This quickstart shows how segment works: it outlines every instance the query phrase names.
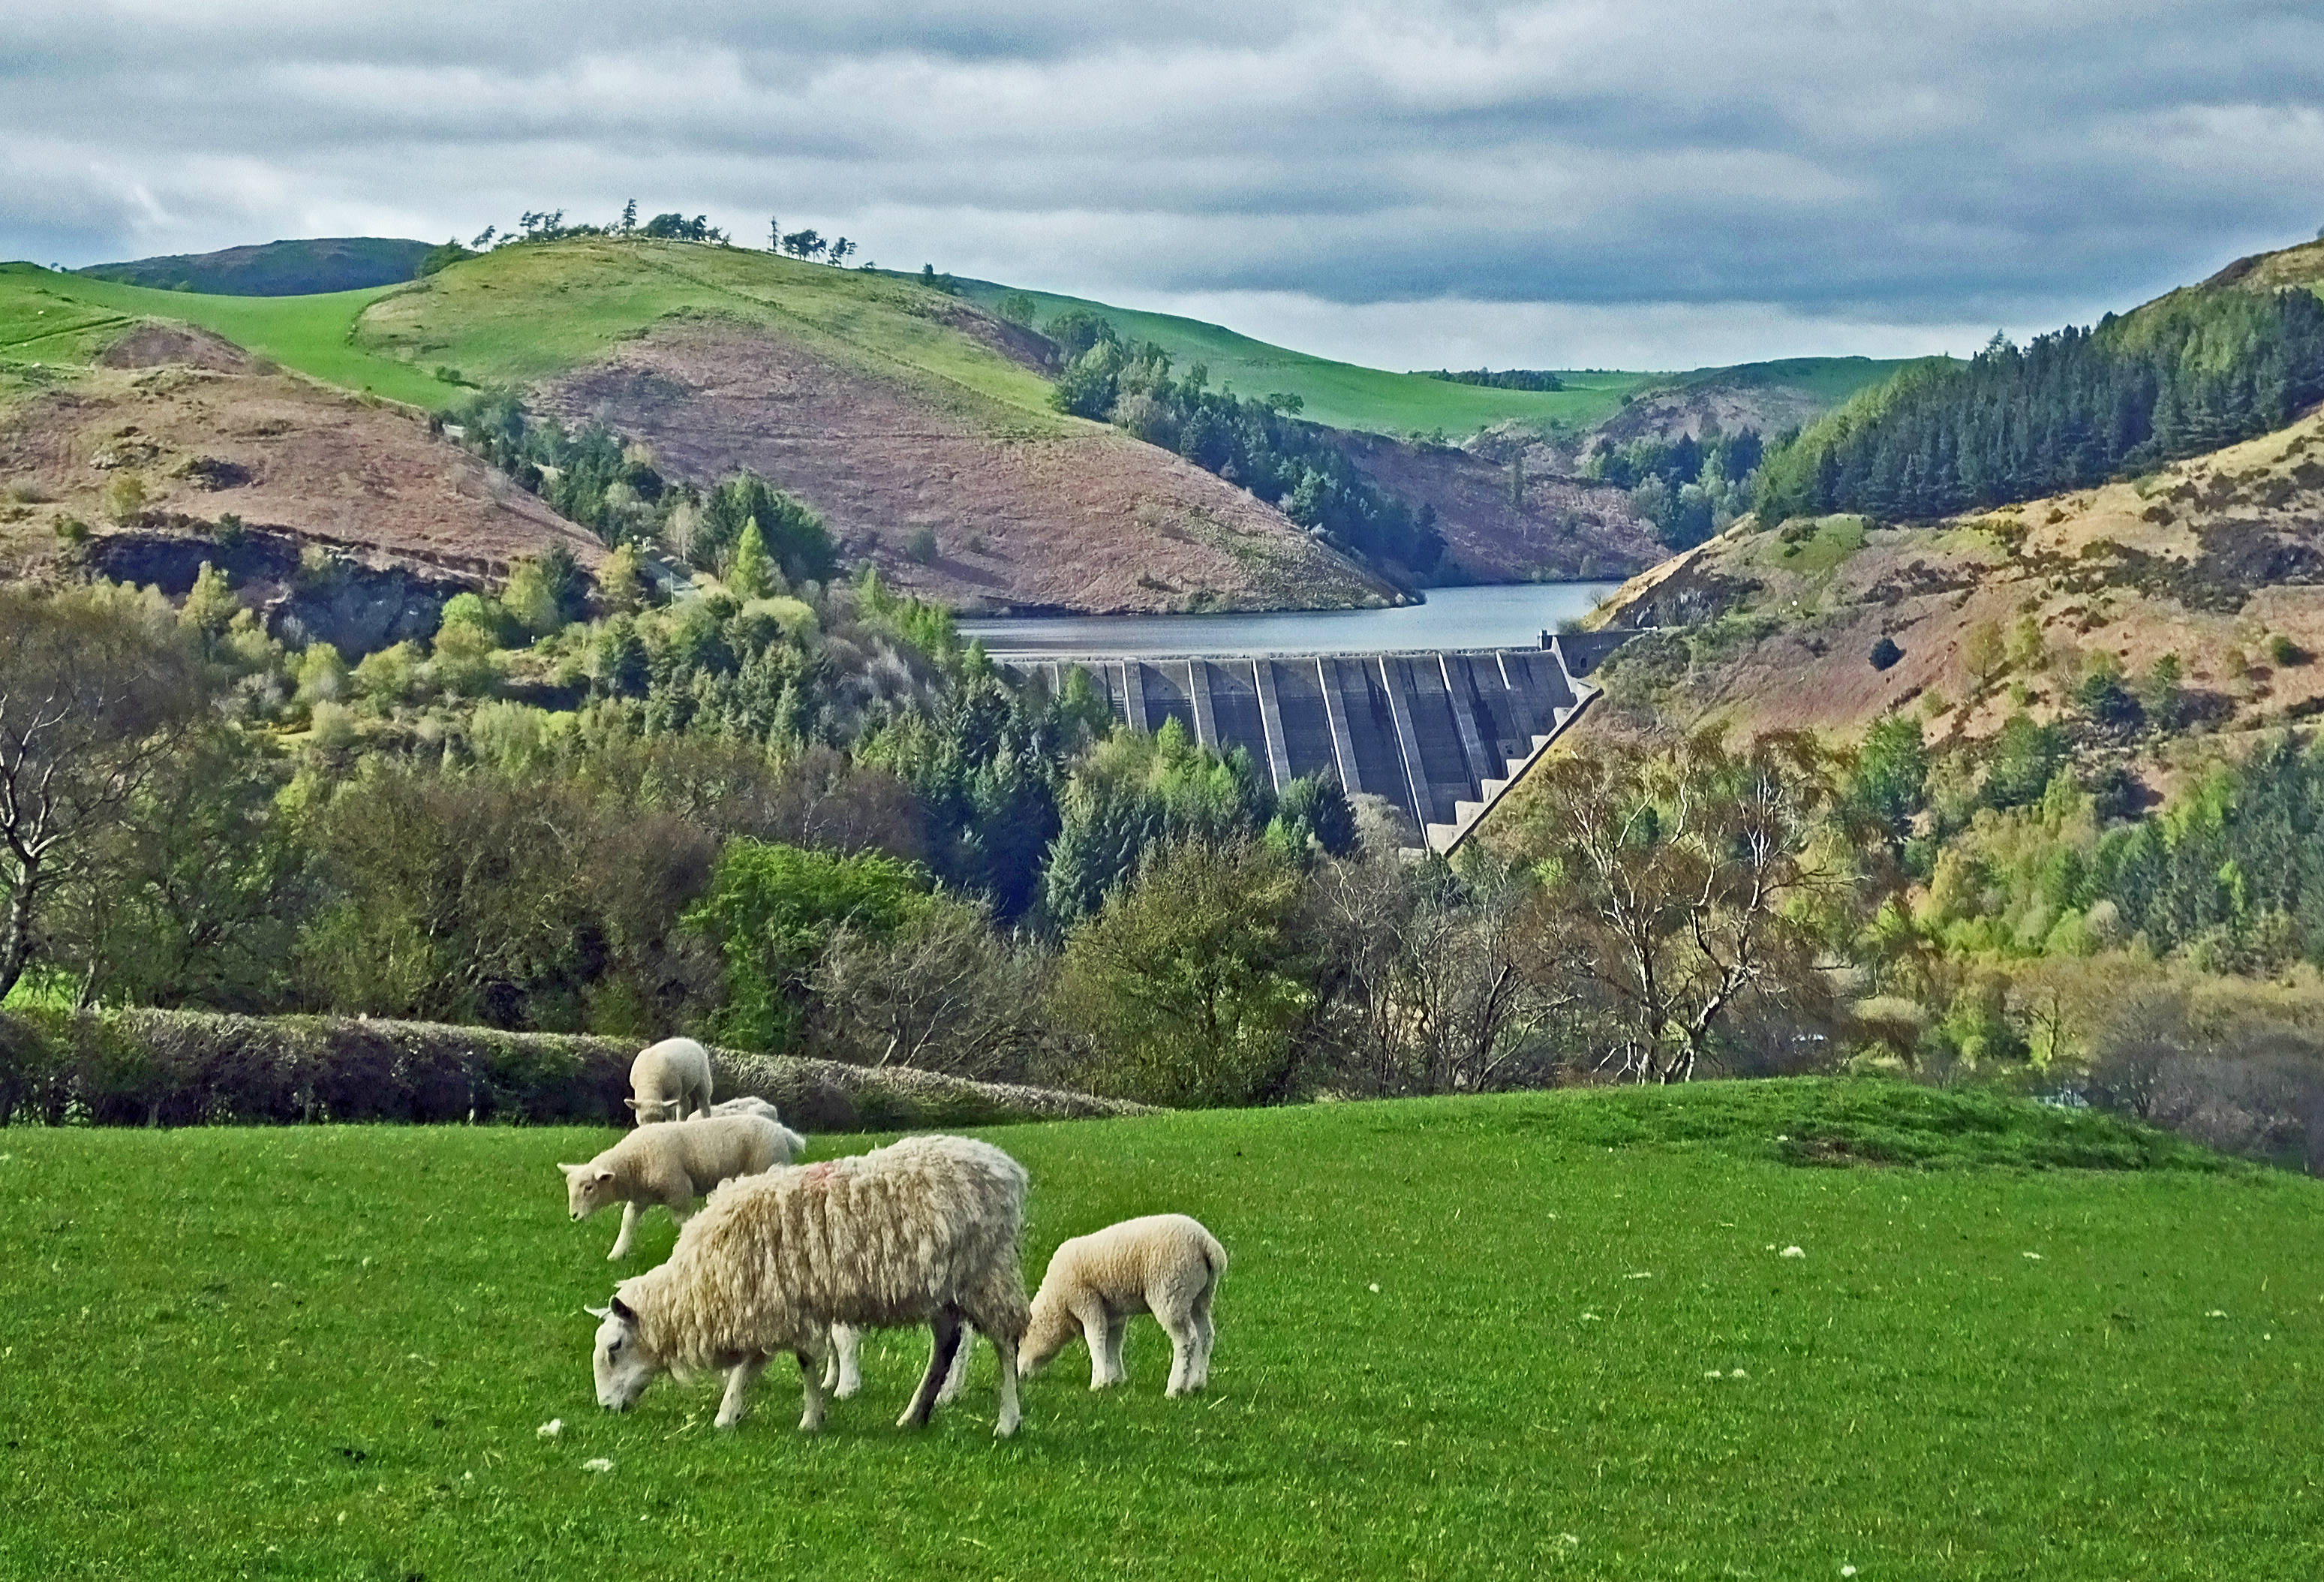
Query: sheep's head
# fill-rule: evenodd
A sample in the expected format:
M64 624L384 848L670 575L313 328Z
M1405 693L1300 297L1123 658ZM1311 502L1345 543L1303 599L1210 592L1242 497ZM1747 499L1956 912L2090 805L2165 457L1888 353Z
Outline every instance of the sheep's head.
M1082 1334L1077 1320L1065 1305L1045 1288L1033 1300L1028 1329L1019 1343L1018 1362L1020 1375L1028 1379L1045 1368L1070 1341Z
M617 1293L606 1308L585 1308L584 1311L601 1319L594 1342L593 1366L596 1395L601 1407L618 1411L627 1411L664 1367L641 1344L637 1336L637 1316Z
M650 1099L642 1101L632 1096L623 1101L633 1113L636 1122L641 1125L680 1119L680 1100L673 1098Z
M568 1190L568 1210L573 1220L581 1220L615 1200L613 1193L614 1171L597 1164L561 1164L558 1167L565 1173Z

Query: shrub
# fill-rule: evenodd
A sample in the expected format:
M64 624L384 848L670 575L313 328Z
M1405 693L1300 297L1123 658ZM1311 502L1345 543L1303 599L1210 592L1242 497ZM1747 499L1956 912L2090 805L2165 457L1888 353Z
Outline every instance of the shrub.
M937 538L932 529L923 526L914 531L907 539L904 552L907 558L918 565L927 566L932 564L939 556L940 547Z
M134 473L123 472L116 475L105 488L103 498L107 513L117 525L133 526L142 516L149 497L143 481Z
M1872 645L1869 654L1869 662L1876 671L1884 671L1898 663L1904 657L1904 651L1890 636L1884 634Z

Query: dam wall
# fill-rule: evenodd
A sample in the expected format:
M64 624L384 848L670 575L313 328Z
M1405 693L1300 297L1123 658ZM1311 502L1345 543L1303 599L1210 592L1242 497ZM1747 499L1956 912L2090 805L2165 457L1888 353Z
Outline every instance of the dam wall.
M1381 795L1404 811L1432 850L1449 853L1599 692L1583 676L1621 638L1550 636L1537 648L1299 655L1104 656L993 655L994 662L1060 688L1072 669L1083 670L1130 728L1151 733L1175 718L1191 739L1216 752L1242 746L1279 791L1294 777L1329 773L1346 791Z

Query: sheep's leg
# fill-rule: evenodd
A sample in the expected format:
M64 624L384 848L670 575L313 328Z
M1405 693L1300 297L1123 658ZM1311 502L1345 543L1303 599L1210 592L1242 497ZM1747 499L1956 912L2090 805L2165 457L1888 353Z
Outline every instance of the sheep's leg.
M927 1421L938 1392L959 1347L963 1328L961 1313L957 1308L949 1306L938 1310L931 1319L933 1344L927 1369L898 1425L900 1429L924 1427Z
M990 1331L988 1337L997 1359L1000 1381L999 1415L995 1431L996 1437L1004 1438L1013 1435L1021 1421L1019 1396L1019 1383L1016 1339Z
M950 1404L958 1397L967 1380L976 1333L973 1326L964 1323L962 1329L960 1343L950 1369L936 1401L938 1405Z
M770 1359L764 1352L752 1352L730 1370L725 1392L714 1425L720 1429L731 1429L738 1425L748 1413L747 1393L751 1384L763 1370Z
M640 1205L634 1201L624 1202L621 1223L616 1241L608 1255L608 1261L617 1261L628 1255L632 1248L634 1235L641 1212Z
M1173 1355L1172 1365L1165 1396L1176 1397L1200 1388L1201 1340L1199 1328L1191 1312L1178 1313L1158 1310L1155 1313L1170 1339Z
M1122 1354L1128 1315L1110 1315L1106 1320L1103 1339L1108 1386L1119 1386L1129 1383Z
M820 1361L803 1350L796 1353L802 1378L804 1407L799 1427L802 1432L819 1431L825 1421L825 1402Z
M1191 1316L1195 1329L1196 1351L1191 1389L1205 1389L1215 1336L1212 1309L1212 1292L1207 1287L1197 1298Z
M833 1324L830 1329L831 1348L822 1374L821 1385L837 1400L852 1399L861 1390L860 1356L861 1332L853 1327L843 1324Z

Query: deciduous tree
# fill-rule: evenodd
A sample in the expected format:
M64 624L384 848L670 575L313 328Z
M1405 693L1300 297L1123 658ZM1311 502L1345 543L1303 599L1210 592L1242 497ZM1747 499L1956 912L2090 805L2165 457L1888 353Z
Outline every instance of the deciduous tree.
M0 886L5 886L6 914L0 921L0 998L14 986L32 956L40 909L59 884L83 874L94 859L98 837L120 819L162 764L209 720L201 667L165 607L133 592L109 587L51 597L21 590L0 590Z

